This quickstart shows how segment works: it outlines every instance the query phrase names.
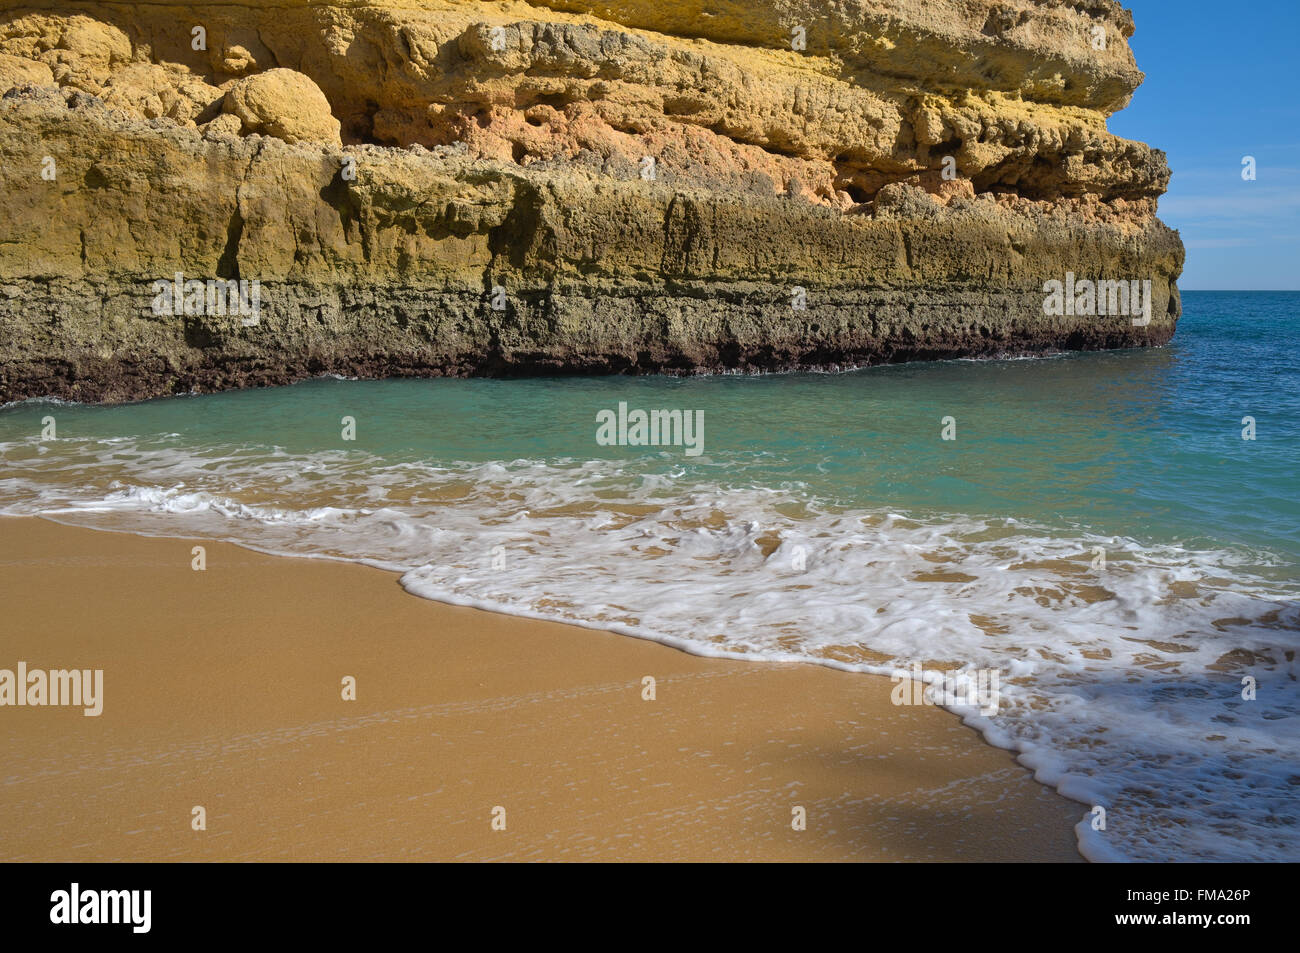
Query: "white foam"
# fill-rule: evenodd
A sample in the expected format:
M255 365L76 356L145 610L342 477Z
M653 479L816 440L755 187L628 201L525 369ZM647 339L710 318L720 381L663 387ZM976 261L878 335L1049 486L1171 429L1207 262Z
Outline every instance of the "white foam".
M44 405L59 406L80 406L81 402L50 396L38 396L0 403L0 410L22 406Z
M1300 844L1294 809L1300 728L1294 634L1300 624L1293 576L1267 553L1194 551L1001 520L821 509L795 491L678 484L673 475L640 473L611 462L393 463L341 451L304 455L211 449L197 455L159 441L145 445L66 441L44 454L30 444L1 445L0 510L157 535L192 535L231 540L265 551L355 560L402 571L401 585L418 596L537 618L556 619L656 640L702 655L813 662L841 669L888 675L917 661L963 670L998 669L1003 708L990 718L969 707L955 709L993 743L1012 749L1037 778L1087 807L1104 806L1108 828L1094 832L1087 813L1077 829L1082 852L1091 859L1294 859ZM1259 702L1241 700L1241 677L1259 682ZM1107 569L1091 568L1093 546L1107 549Z

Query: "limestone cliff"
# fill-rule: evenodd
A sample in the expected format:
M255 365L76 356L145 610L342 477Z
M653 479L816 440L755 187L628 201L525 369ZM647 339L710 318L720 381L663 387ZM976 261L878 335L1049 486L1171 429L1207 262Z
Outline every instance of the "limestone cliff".
M1132 17L1112 0L403 0L172 4L166 2L0 3L0 401L42 394L98 401L287 381L326 372L356 375L625 372L784 368L1164 343L1176 325L1182 244L1155 216L1169 176L1162 152L1108 134L1105 117L1124 106L1141 79L1128 46ZM1151 282L1146 319L1045 309L1044 284L1067 278ZM261 303L253 320L209 306L158 308L159 287L175 277L256 282Z

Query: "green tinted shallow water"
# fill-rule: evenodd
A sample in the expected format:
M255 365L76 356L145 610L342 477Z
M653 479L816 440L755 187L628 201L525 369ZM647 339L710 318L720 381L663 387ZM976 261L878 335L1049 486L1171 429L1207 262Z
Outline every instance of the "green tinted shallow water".
M169 446L279 448L298 455L339 448L396 462L574 461L601 459L623 460L627 475L670 473L679 490L697 482L717 486L783 488L825 504L888 509L918 515L948 513L1008 517L1097 533L1188 545L1245 544L1300 558L1300 293L1189 292L1175 342L1161 349L1063 355L1036 360L935 362L873 368L848 373L688 378L564 378L517 380L312 381L284 388L155 401L113 408L21 404L0 412L0 443L22 440L39 431L41 417L55 413L61 438L175 435ZM703 411L704 454L691 458L679 448L604 447L596 443L596 414L623 401L631 408ZM340 419L356 418L356 441L342 441ZM954 419L956 440L941 440L942 418ZM1243 418L1256 421L1256 440L1242 439Z

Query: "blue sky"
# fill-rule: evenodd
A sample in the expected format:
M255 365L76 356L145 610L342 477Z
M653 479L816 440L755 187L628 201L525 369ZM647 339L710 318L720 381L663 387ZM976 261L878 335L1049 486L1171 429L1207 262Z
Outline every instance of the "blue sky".
M1134 15L1136 31L1130 42L1146 78L1129 107L1110 118L1108 125L1114 134L1148 143L1167 152L1173 176L1168 194L1160 199L1160 218L1180 232L1188 254L1180 289L1300 289L1300 90L1297 85L1300 3L1295 0L1249 0L1243 3L1202 0L1125 0ZM1241 179L1242 159L1249 154L1257 160L1257 178L1254 182Z

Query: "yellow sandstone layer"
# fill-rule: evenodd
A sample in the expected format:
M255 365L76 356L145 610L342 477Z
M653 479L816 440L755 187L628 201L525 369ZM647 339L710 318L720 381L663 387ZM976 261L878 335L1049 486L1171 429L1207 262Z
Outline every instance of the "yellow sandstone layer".
M9 4L0 16L0 189L10 214L0 238L0 399L44 393L95 400L279 382L326 371L366 375L715 370L860 364L917 358L1159 344L1174 333L1182 244L1154 215L1170 175L1162 152L1109 134L1105 117L1125 105L1141 78L1127 43L1132 17L1112 0L847 0L843 2L383 2ZM189 278L258 281L265 306L252 326L218 313L158 314L153 282ZM1151 281L1148 315L1045 315L1043 285L1070 272L1086 280Z

